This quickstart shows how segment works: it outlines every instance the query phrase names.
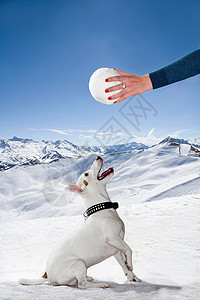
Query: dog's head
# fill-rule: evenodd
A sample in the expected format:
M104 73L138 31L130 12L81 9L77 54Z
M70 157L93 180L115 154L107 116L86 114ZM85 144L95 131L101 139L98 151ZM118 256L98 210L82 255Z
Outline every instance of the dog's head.
M110 168L102 173L103 174L100 174L103 164L103 160L102 158L98 156L96 160L94 162L90 169L81 174L77 182L70 183L66 189L70 191L78 193L84 196L91 195L89 194L101 193L102 190L105 190L105 186L109 180L114 174L114 169Z

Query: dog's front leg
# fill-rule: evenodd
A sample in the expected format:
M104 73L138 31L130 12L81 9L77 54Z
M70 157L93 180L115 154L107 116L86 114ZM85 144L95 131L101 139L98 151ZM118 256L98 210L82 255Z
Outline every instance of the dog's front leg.
M118 251L114 256L115 258L118 262L122 268L124 272L125 276L127 276L127 278L131 281L138 282L142 281L140 279L136 277L136 276L133 272L129 270L126 263L125 264L125 259L122 252L120 251Z
M128 245L118 236L110 237L109 238L107 235L106 240L107 243L123 253L125 257L125 264L126 264L129 271L131 271L133 270L132 261L132 251Z

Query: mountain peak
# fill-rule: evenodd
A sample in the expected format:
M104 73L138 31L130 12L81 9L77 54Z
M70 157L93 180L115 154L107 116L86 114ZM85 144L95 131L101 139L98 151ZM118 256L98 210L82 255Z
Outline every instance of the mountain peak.
M174 142L178 144L189 144L188 141L184 140L185 139L174 138L170 136L167 136L166 138L162 140L159 144L163 144L169 142Z
M11 139L7 139L10 141L15 141L26 142L24 143L29 142L33 142L33 140L31 139L25 138L27 139L21 138L19 138L15 136Z

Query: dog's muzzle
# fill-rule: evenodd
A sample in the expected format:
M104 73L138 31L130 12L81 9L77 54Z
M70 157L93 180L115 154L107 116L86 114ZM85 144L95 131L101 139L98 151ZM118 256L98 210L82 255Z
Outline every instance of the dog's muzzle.
M103 161L103 159L99 156L97 156L96 160L100 160Z
M114 171L113 167L110 168L105 171L101 174L100 173L101 170L103 165L103 159L99 156L97 156L96 161L100 161L101 163L101 165L98 172L97 177L98 180L102 180L108 176L109 175L113 173L114 173Z

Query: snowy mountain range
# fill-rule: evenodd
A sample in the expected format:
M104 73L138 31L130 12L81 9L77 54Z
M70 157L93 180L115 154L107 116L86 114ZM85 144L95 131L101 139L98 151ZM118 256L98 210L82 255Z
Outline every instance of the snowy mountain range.
M140 143L132 143L110 146L93 146L95 147L79 146L75 145L66 140L62 141L59 140L55 142L49 141L44 141L38 142L31 139L25 139L14 137L11 139L6 140L4 139L0 140L0 171L8 169L17 165L32 165L44 163L50 163L59 159L66 158L77 158L94 153L99 154L103 154L121 152L137 150L145 149L149 148L145 145Z
M66 140L63 141L59 140L55 142L49 141L44 141L38 142L31 139L25 139L14 137L8 140L2 139L0 141L0 171L4 170L20 165L33 165L45 163L49 163L65 158L76 158L83 157L92 153L96 153L97 155L104 154L132 151L142 151L149 148L149 147L141 143L132 142L132 143L123 144L111 146L95 146L91 147L87 146L78 146L73 144ZM160 144L168 143L169 145L178 147L179 149L180 155L200 155L200 147L198 143L199 139L195 139L192 143L188 141L181 139L176 139L171 137L167 137L167 138L160 142Z

